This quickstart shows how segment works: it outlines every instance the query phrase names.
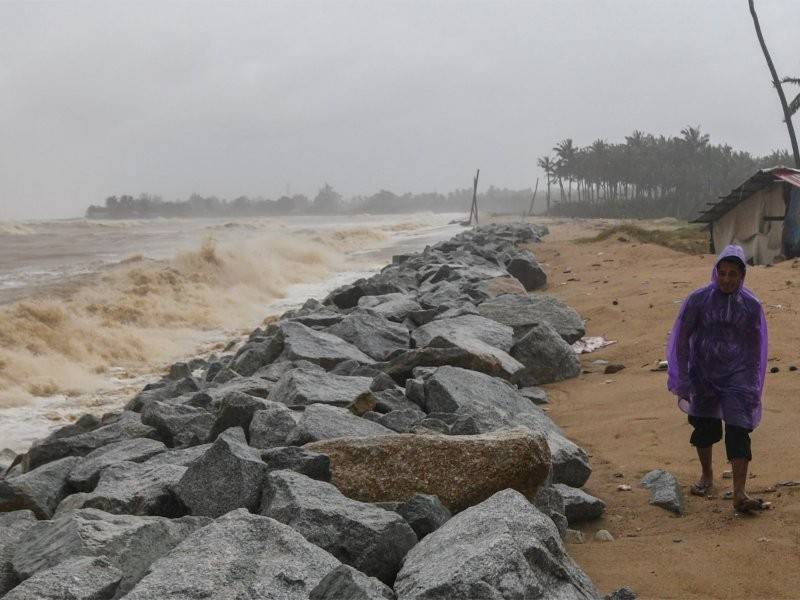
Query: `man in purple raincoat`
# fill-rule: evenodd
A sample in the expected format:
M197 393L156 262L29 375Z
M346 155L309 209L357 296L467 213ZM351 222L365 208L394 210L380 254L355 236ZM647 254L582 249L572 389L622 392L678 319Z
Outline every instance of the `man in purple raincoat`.
M767 325L760 302L752 292L743 285L746 270L745 255L740 245L730 245L722 251L714 267L710 285L693 291L684 302L669 338L668 347L668 387L679 399L679 407L688 414L689 423L695 428L689 442L696 447L702 470L700 480L689 488L694 495L707 495L713 484L712 445L722 439L722 422L725 422L725 445L727 457L732 465L733 477L734 509L740 512L751 512L765 507L761 500L748 497L745 490L749 462L752 458L749 435L761 420L761 399L767 363Z

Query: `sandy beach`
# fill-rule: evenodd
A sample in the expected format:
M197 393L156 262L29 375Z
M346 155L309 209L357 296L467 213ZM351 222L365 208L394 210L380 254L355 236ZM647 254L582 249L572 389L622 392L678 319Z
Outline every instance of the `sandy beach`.
M774 486L777 482L800 479L800 461L795 448L800 425L800 410L795 401L800 372L788 370L799 362L796 286L800 285L800 263L790 260L771 267L749 267L745 282L762 301L769 325L769 369L777 367L780 372L767 374L762 425L752 434L753 456L748 492L773 503L773 509L756 516L735 516L731 501L721 499L732 481L721 476L728 468L722 443L714 447L715 499L690 497L687 487L699 477L699 462L688 440L691 428L666 387L666 372L651 371L657 361L663 359L667 335L685 295L708 282L714 259L711 255L694 256L616 236L599 242L575 243L575 239L595 236L611 221L547 221L551 234L532 249L549 274L548 292L574 307L587 321L587 335L602 335L617 343L581 357L584 371L579 378L545 386L552 400L548 411L569 437L590 452L594 472L584 489L607 502L604 517L582 527L587 542L569 545L568 550L604 594L628 584L643 598L765 598L800 598L800 528L800 487ZM680 518L648 504L649 493L638 485L642 475L655 468L667 469L679 479L685 496L686 514ZM624 364L626 369L607 376L598 360ZM592 534L600 528L611 531L614 542L594 542ZM619 484L630 484L632 491L616 491Z

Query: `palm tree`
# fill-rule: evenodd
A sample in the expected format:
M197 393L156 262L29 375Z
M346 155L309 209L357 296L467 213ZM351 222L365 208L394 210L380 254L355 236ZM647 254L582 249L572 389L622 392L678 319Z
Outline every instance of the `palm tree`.
M537 161L537 165L545 172L547 182L546 195L546 213L549 214L551 205L550 202L550 190L551 178L555 171L555 164L549 155L541 156Z

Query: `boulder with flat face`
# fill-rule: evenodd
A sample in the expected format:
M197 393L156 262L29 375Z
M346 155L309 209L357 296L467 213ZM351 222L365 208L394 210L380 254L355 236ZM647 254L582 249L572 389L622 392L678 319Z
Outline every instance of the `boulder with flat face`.
M399 515L368 504L347 498L333 485L309 478L293 471L273 471L267 479L260 513L290 526L301 534L309 541L319 546L346 564L350 565L369 576L374 576L390 586L408 550L416 544L417 538L410 526Z
M269 397L270 401L277 402L288 406L309 405L317 403L328 404L333 406L346 407L362 394L369 391L373 379L366 377L335 375L327 372L302 369L295 369L286 373L278 380Z
M19 583L19 578L12 567L12 558L17 545L27 530L33 527L37 520L32 511L28 510L19 510L0 514L0 598Z
M405 501L418 493L436 495L450 511L458 511L481 502L499 490L513 487L532 498L550 471L550 455L544 437L524 428L471 436L393 434L384 436L334 439L307 444L306 449L327 454L331 459L332 482L348 497L365 502Z
M236 391L225 395L217 407L216 416L207 441L213 442L219 434L228 429L236 427L241 428L249 440L249 428L254 414L258 411L267 408L266 400Z
M309 542L293 529L270 518L252 514L243 509L228 513L189 536L180 544L151 565L146 575L124 599L129 600L196 600L200 598L273 598L283 600L308 600L311 591L323 577L340 565L339 561L328 553Z
M376 361L383 361L398 350L405 350L409 348L409 331L404 325L390 321L378 313L364 309L358 309L348 315L340 322L330 327L326 331L350 343Z
M511 349L513 342L513 330L509 327L494 320L473 314L436 319L414 330L412 337L417 347L429 346L434 338L441 337L452 341L451 345L458 346L461 339L468 338L475 338L488 345L507 352Z
M456 598L508 598L578 600L595 600L597 593L588 577L567 555L554 524L522 495L514 490L502 490L483 502L456 515L436 531L429 535L410 551L398 576L394 588L399 600L450 600Z
M12 561L15 573L23 580L39 572L80 556L104 556L124 574L118 591L123 592L131 588L142 576L153 561L170 550L192 532L209 523L208 519L193 517L184 517L177 519L123 515L112 515L96 509L82 509L69 512L51 521L41 521L28 531L16 548Z
M564 513L570 525L595 519L601 517L605 507L605 503L601 500L593 496L578 488L574 488L565 484L557 483L552 486L562 498L564 505Z
M73 560L68 560L49 569L42 570L20 584L5 596L4 600L112 600L124 574L104 557L81 557Z
M481 315L513 328L515 338L519 339L534 326L540 323L547 323L570 345L585 335L585 328L583 320L575 310L553 296L538 293L523 296L517 295L503 295L478 305L478 309Z
M527 251L517 251L514 255L508 259L505 263L506 270L522 284L527 291L531 291L541 289L547 285L547 275L536 260L533 254Z
M288 441L290 445L301 445L311 442L342 437L391 435L393 431L376 423L357 416L346 409L320 404L311 404L302 414Z
M256 509L260 501L262 487L267 468L255 448L248 446L241 428L234 428L220 434L205 454L190 465L175 489L176 494L189 509L192 514L215 518L237 508Z
M289 470L297 472L313 479L329 482L331 478L330 463L329 457L324 454L311 451L294 446L272 448L262 451L261 456L268 467L268 471Z
M266 401L266 409L255 411L249 428L250 438L249 442L251 446L262 449L285 446L301 415L289 409L284 405L277 402Z
M339 363L348 360L354 360L363 364L370 364L375 361L353 345L332 334L314 330L300 323L289 321L281 321L278 326L284 338L284 357L289 360L305 360L321 366L327 370L331 369Z
M309 600L396 600L394 593L390 588L378 580L363 573L347 565L340 565L324 577L310 593Z
M70 485L75 489L81 491L90 491L95 487L102 471L109 466L125 461L132 462L142 462L166 450L166 446L161 442L145 438L140 438L129 440L125 440L106 445L90 453L71 469L68 480Z
M511 356L524 365L524 369L514 373L514 379L521 387L538 385L560 381L578 376L581 370L580 361L568 343L549 325L544 322L534 326L519 340L515 344L511 351Z
M405 320L409 313L420 310L420 306L412 296L400 293L396 293L379 296L365 296L359 299L359 307L367 308L389 320L401 323Z
M30 510L40 519L47 519L51 517L58 505L69 492L68 476L81 459L77 457L66 457L43 465L27 473L8 479L0 478L0 511L5 512L9 511Z
M168 447L185 447L203 443L208 438L215 419L214 415L207 410L184 404L172 404L155 401L148 404L142 411L142 422L155 428Z

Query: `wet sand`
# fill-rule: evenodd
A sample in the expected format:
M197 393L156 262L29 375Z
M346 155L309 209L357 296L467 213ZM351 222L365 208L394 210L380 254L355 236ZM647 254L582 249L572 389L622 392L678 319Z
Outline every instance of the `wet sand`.
M688 495L688 487L699 476L699 463L688 441L691 429L666 386L666 372L651 372L655 362L663 358L667 335L683 299L690 291L708 282L714 256L688 256L663 247L612 238L601 242L578 245L572 239L596 235L604 223L595 221L549 222L551 235L533 249L549 273L549 292L572 306L587 319L587 335L603 335L617 343L582 357L585 373L577 379L545 386L551 397L550 414L571 439L590 452L594 472L584 489L607 502L605 517L581 527L587 542L568 546L568 550L604 594L628 584L643 598L800 598L800 487L778 487L776 492L762 492L782 480L800 480L800 455L796 450L800 434L800 405L796 400L800 371L789 371L790 365L800 365L800 329L798 292L800 265L790 260L771 267L749 267L745 282L763 302L770 333L768 368L779 367L779 373L767 374L762 425L752 434L753 459L748 491L773 503L773 509L756 516L735 516L731 501L720 498L732 482L721 475L728 468L722 443L714 447L716 498L711 500ZM654 468L668 469L680 480L686 503L686 516L678 517L648 504L649 493L638 486L642 475ZM595 359L625 364L625 369L613 375L605 375ZM591 536L600 528L611 531L614 542L595 542ZM623 482L632 486L629 492L616 491Z

